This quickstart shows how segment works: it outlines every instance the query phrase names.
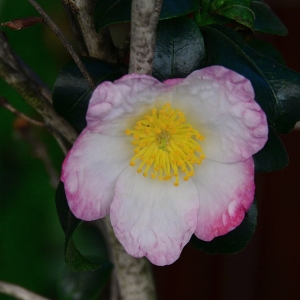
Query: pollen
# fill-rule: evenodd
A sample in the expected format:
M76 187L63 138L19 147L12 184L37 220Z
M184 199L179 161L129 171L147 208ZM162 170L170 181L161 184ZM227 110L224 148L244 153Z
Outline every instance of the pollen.
M137 122L133 129L126 129L125 134L133 137L132 143L134 156L131 159L129 165L133 167L137 165L137 172L145 177L149 174L151 179L157 179L163 181L174 180L174 186L178 186L181 177L185 182L195 174L195 166L200 165L205 158L205 155L201 147L200 143L204 140L204 136L189 124L186 121L184 113L178 109L173 109L168 102L159 110L155 108L151 110L149 114Z

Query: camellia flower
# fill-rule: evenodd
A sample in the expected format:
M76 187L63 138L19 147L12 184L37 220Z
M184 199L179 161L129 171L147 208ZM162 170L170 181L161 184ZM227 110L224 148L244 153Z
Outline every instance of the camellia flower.
M170 79L162 83L150 76L133 74L125 76L114 82L103 82L95 90L90 100L86 118L87 126L80 135L64 161L61 179L64 183L69 207L76 217L87 221L101 218L109 214L116 236L130 255L137 257L145 256L153 263L159 265L171 264L178 258L184 246L190 239L192 234L205 241L209 241L218 236L226 234L241 223L253 200L255 187L254 182L254 166L252 155L260 150L267 140L268 128L265 114L254 100L253 89L248 79L219 65L192 72L186 79Z

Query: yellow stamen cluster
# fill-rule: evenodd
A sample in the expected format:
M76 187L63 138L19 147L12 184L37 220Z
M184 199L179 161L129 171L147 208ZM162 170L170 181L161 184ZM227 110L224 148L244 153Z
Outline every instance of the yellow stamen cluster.
M135 146L134 151L135 154L130 161L130 166L135 166L139 160L137 172L143 174L146 178L150 172L152 179L169 180L173 177L175 177L174 187L179 185L179 171L183 172L183 178L186 182L190 177L194 175L194 170L193 163L201 164L205 156L202 149L199 144L204 138L201 134L190 125L185 123L186 121L184 114L180 110L171 108L170 103L166 103L161 110L152 109L150 115L146 115L143 119L137 122L133 130L127 129L125 133L133 136L132 144Z

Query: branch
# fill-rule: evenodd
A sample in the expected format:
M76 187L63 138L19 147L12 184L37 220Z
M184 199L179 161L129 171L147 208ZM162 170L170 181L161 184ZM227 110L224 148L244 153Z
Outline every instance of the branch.
M34 0L26 0L30 3L31 3L34 8L43 16L45 24L47 24L57 36L59 39L63 44L70 54L79 68L83 75L85 77L89 84L92 89L95 89L95 85L87 70L85 66L77 54L74 50L72 46L67 40L64 35L59 28L51 19L38 3Z
M104 60L111 63L115 63L117 60L116 55L116 50L112 42L109 34L106 28L97 33L94 26L93 13L95 7L96 1L92 0L62 0L65 6L69 8L76 17L87 49L89 54L89 56Z
M2 106L11 112L16 116L24 120L25 120L30 123L37 126L42 127L44 126L44 123L37 121L29 117L16 109L11 105L10 105L6 99L6 98L0 96L0 106Z
M56 131L71 143L75 141L77 137L77 133L69 124L69 123L59 116L58 116L49 100L48 90L45 91L45 86L41 84L41 81L36 79L37 75L27 66L23 62L21 63L19 59L15 54L9 45L4 34L0 31L0 76L20 94L28 104L36 110L44 119L46 127L50 127L52 131Z
M38 159L44 164L45 170L49 176L49 181L52 187L56 189L59 182L59 175L57 171L54 167L50 156L47 148L43 141L38 137L37 132L33 128L30 123L26 122L28 121L20 118L15 120L14 124L14 128L17 132L17 136L24 141L30 146L32 155Z
M79 54L82 56L88 56L88 51L83 38L80 27L77 21L77 18L73 15L75 14L73 6L69 5L69 0L61 0L63 4L64 9L67 17L69 20L70 26L78 45L79 50Z
M38 295L24 288L17 285L5 282L4 281L0 281L0 293L1 293L12 296L13 297L17 299L26 300L50 300L46 298Z
M156 29L162 4L162 0L132 0L131 17L131 39L130 54L129 73L147 74L150 75L152 74L152 64L154 56L156 41Z
M136 258L131 256L126 253L123 247L120 243L115 236L112 226L111 226L109 217L108 216L103 219L106 228L107 234L107 238L109 242L110 251L115 270L114 270L118 281L119 289L122 300L143 299L151 300L155 300L156 296L154 284L152 274L151 266L147 259L143 258Z

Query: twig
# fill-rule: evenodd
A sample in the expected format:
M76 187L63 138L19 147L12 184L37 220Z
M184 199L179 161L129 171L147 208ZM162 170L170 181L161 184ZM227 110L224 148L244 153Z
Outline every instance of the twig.
M107 32L107 28L100 30L98 35L94 27L93 12L96 2L97 1L92 0L62 0L65 6L70 8L69 9L77 19L86 47L88 50L89 56L101 59L114 64L117 60L116 56L117 52L113 44L108 31Z
M19 59L12 50L8 43L4 34L0 31L0 76L20 94L30 106L32 106L37 112L41 114L45 121L45 126L53 131L57 131L63 137L71 143L75 141L77 137L76 131L64 119L57 115L53 107L43 92L44 86L40 84L40 80L35 79L38 76L30 76L34 72L24 63L21 64Z
M15 19L11 21L5 23L1 23L1 26L3 26L16 30L18 30L30 27L36 24L45 22L44 21L44 19L39 17L26 17L28 18Z
M41 139L37 136L37 132L33 130L33 128L27 120L21 119L17 119L14 123L14 127L17 132L19 137L26 142L27 142L31 149L32 154L42 162L48 175L49 175L49 180L52 187L56 189L59 182L59 175L57 171L53 165L46 146Z
M36 294L24 288L14 284L9 283L2 281L0 281L0 292L4 294L9 295L17 299L24 300L49 300L49 299L42 296Z
M49 26L66 48L72 57L82 73L84 77L85 77L89 84L92 89L95 89L95 84L89 74L85 66L78 55L77 54L74 50L72 46L65 37L64 35L59 28L51 19L48 15L42 8L35 0L27 0L43 17L44 18L44 22Z
M57 142L62 151L65 155L67 154L71 147L70 144L58 131L51 127L47 127L48 131L50 132Z
M44 123L37 121L29 117L16 109L11 105L8 102L6 98L0 96L0 106L2 106L11 112L18 117L19 117L34 125L41 127L45 126L44 125Z
M75 38L80 52L78 53L82 56L88 56L88 50L85 44L81 29L79 25L76 16L73 14L76 14L76 9L70 4L69 0L61 0L67 17L69 21L70 26Z
M162 0L132 0L131 17L131 37L130 54L129 73L147 74L150 75L152 74L152 64L154 56L156 40L156 29L162 4Z

